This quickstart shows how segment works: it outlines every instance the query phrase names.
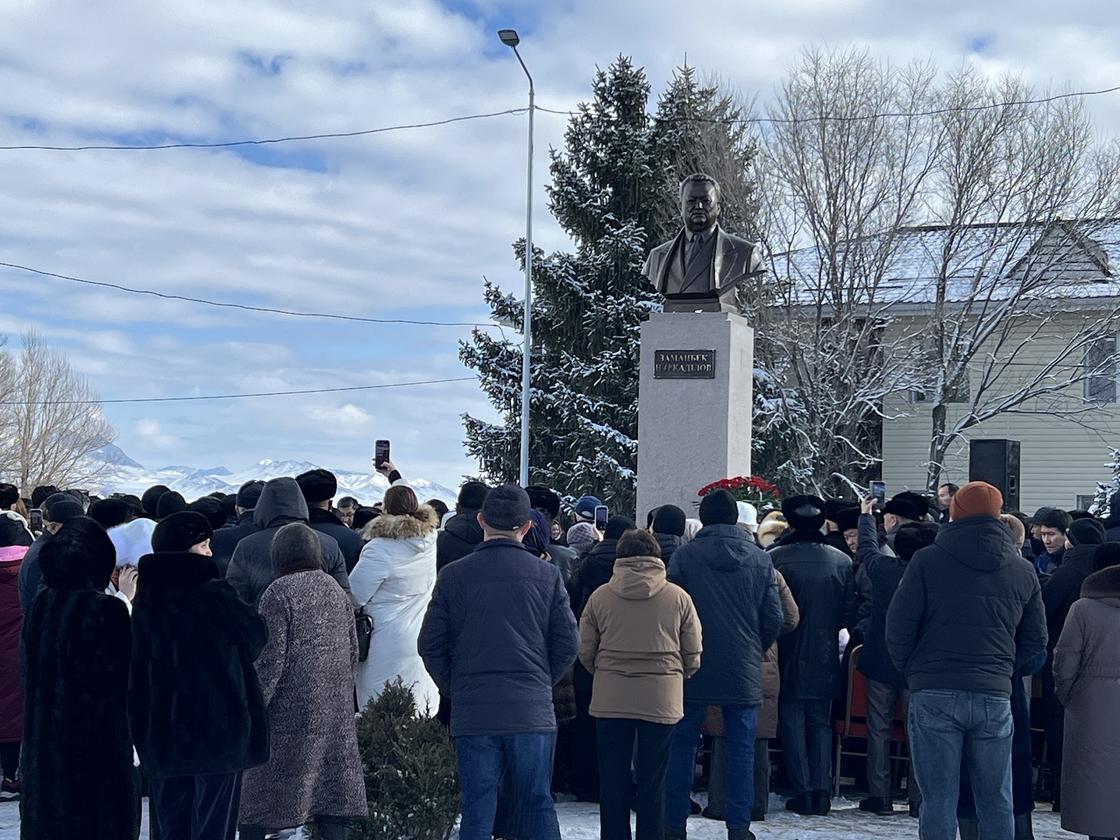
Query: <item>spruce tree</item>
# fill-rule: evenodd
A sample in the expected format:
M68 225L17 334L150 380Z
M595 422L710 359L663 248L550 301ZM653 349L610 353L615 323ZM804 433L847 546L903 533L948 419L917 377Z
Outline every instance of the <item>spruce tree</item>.
M680 225L676 204L677 186L685 174L704 169L704 160L696 158L696 137L703 135L706 147L718 147L723 161L735 159L714 137L740 138L736 149L742 164L724 196L730 207L753 207L745 173L753 149L739 123L726 121L736 106L713 85L698 85L690 68L682 68L659 103L656 119L646 113L650 87L643 70L622 56L610 68L596 72L591 102L582 104L570 120L563 149L551 152L549 209L574 242L575 252L534 253L534 276L530 481L546 483L568 497L595 492L617 513L634 514L636 487L639 332L641 323L661 306L661 299L641 273L648 250L676 233ZM478 330L461 346L460 359L478 372L483 388L501 416L500 425L465 416L468 451L480 461L484 475L494 481L517 478L520 434L520 345ZM521 301L487 282L484 294L496 320L521 324ZM524 241L513 246L523 267Z

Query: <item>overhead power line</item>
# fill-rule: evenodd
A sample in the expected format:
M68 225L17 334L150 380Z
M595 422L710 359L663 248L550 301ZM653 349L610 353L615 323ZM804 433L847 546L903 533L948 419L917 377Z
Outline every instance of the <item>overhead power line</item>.
M216 307L305 318L328 319L367 323L457 327L471 327L501 329L498 325L490 323L433 321L410 319L377 318L336 313L307 312L213 300L161 292L156 290L126 286L108 282L91 280L7 262L0 261L0 267L27 272L41 276L134 294L145 295L164 299L181 301Z
M264 397L327 394L367 391L472 381L477 381L477 376L462 377L371 385L316 389L307 389L250 393L168 397L40 401L0 401L0 406L40 406L125 404L181 402L242 399Z
M461 122L488 119L504 116L527 113L527 106L493 112L464 115L427 122L395 125L344 132L332 132L219 142L183 142L152 144L97 144L69 146L28 144L0 146L0 151L64 151L71 152L94 151L152 151L178 149L211 149L263 145L331 139L353 138L397 131L437 127Z
M730 119L695 117L684 115L671 118L672 121L684 122L688 121L718 124L757 124L790 125L825 122L855 122L879 119L928 117L954 113L970 113L1002 108L1044 104L1062 100L1105 95L1120 92L1120 84L1109 88L1070 92L1031 99L1013 100L968 106L953 106L916 112L882 112L867 114L841 115L821 114L803 117L784 118L774 117L745 117ZM551 109L536 105L536 111L557 115L576 116L578 111Z
M253 138L219 142L185 142L142 144L91 144L70 146L38 144L2 145L0 151L40 151L63 152L104 151L155 151L181 149L216 149L304 142L320 140L354 138L398 131L437 127L462 122L481 120L526 113L528 109L524 106L499 111L456 116L433 121L395 125L341 132L324 132L264 138ZM966 113L1008 107L1043 104L1067 99L1099 96L1120 92L1120 84L1108 88L1067 92L1043 97L958 107L952 106L924 111L904 112L881 112L868 114L842 115L824 114L791 118L767 117L746 117L731 119L722 119L680 116L673 120L716 123L788 125L826 121L851 122L889 118L910 118L934 116L957 112ZM575 116L578 111L549 108L537 105L534 110L543 113L564 116Z

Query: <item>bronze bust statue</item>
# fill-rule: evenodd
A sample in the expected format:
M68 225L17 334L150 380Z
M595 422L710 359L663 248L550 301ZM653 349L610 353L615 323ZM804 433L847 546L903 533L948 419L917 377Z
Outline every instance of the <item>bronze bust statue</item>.
M680 190L681 211L684 227L675 238L654 248L648 256L643 273L666 298L665 312L735 311L735 293L741 282L764 272L759 244L725 232L719 227L720 185L710 176L698 173L685 178Z

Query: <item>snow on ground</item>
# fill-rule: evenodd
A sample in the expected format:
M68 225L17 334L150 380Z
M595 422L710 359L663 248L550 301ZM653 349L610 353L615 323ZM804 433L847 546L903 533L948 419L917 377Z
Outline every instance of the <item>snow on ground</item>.
M835 799L833 814L828 817L800 817L783 810L780 797L772 797L772 811L765 822L756 824L752 827L760 840L874 840L894 840L898 838L917 838L917 820L911 820L900 805L894 817L879 817L859 812L854 801ZM595 840L599 837L597 805L562 801L558 807L563 840ZM1035 840L1073 840L1079 836L1061 830L1059 816L1050 812L1046 804L1034 816ZM690 819L688 826L690 840L725 840L726 834L723 824L697 817ZM19 840L18 806L14 803L0 803L0 840ZM142 840L149 840L146 826L141 836Z

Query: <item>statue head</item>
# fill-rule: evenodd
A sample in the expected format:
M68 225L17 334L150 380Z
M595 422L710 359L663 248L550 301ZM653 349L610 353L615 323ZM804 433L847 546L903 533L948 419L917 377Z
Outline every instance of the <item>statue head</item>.
M689 232L696 233L708 230L717 223L720 210L720 186L713 177L701 173L690 174L682 183L680 190L681 211L682 219Z

